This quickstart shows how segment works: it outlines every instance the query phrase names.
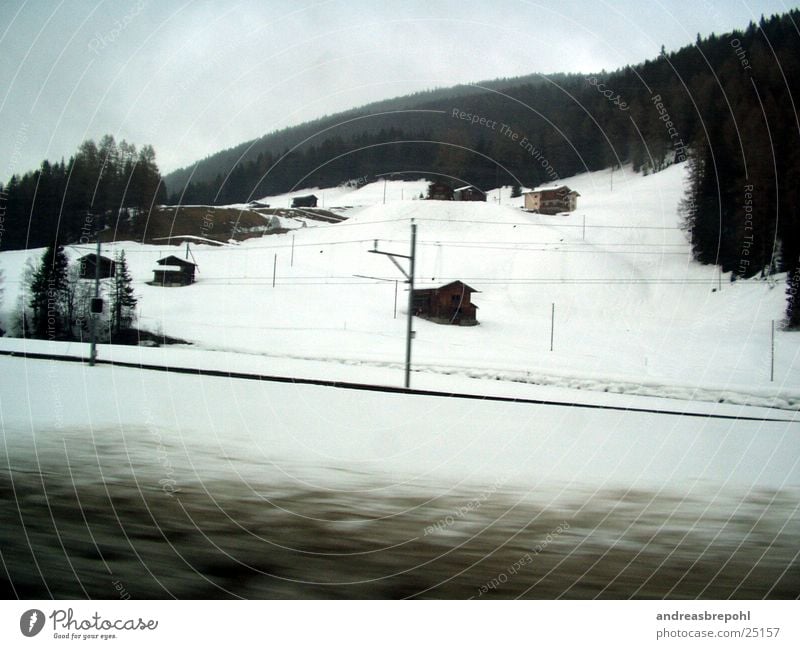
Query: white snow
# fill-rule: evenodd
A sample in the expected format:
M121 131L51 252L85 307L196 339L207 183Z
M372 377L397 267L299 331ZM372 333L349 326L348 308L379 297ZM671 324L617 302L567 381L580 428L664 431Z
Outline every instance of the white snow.
M475 288L480 326L460 328L414 319L413 361L417 383L421 371L453 380L455 376L494 379L508 389L520 383L590 391L791 408L800 404L800 335L776 330L774 381L770 381L770 336L772 321L782 319L785 300L782 275L770 283L756 279L731 283L714 268L693 263L685 234L679 228L677 207L683 191L683 164L649 176L634 175L629 169L599 172L560 180L581 194L578 210L568 215L544 216L521 211L522 197L510 199L510 188L490 191L487 203L413 200L426 189L426 181L383 180L362 187L304 188L292 194L325 194L325 207L349 207L341 224L314 223L286 234L251 239L230 247L191 245L198 268L196 285L179 288L151 286L153 263L176 247L122 243L106 246L105 255L124 248L139 295L139 326L193 342L196 348L230 353L231 370L250 354L264 370L280 361L304 363L305 370L323 378L334 371L356 382L373 367L393 385L402 383L407 295L400 272L382 255L367 254L377 238L379 250L408 254L411 218L418 225L417 287L434 287L459 278ZM0 253L6 293L1 308L8 327L27 259L39 259L41 250ZM73 260L94 247L73 245L68 251ZM555 305L553 346L550 352L551 305ZM275 206L291 195L261 199Z
M800 440L797 423L707 419L639 413L370 392L296 384L174 374L126 368L0 357L2 372L17 379L0 383L3 439L2 456L13 457L17 471L36 461L46 463L66 450L71 467L117 458L120 467L130 465L143 482L167 460L179 484L225 480L302 484L311 488L340 490L348 485L364 487L364 475L381 484L388 480L395 487L436 485L436 489L452 489L464 484L486 484L499 480L539 497L611 488L677 490L689 499L729 490L746 493L758 489L800 489Z

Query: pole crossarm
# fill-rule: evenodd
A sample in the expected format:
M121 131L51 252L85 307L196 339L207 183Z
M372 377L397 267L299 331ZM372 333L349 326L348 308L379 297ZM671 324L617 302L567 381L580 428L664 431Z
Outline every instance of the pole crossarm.
M410 275L401 265L397 260L397 258L409 259L410 261L411 256L407 255L403 255L392 253L375 250L369 250L368 252L375 254L380 254L388 257L401 272L406 278L406 282L410 282Z

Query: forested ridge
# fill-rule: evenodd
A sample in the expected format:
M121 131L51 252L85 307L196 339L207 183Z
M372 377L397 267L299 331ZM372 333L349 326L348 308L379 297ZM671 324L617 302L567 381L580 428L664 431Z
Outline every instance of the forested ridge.
M797 91L800 80L800 11L795 11L763 19L741 31L701 38L675 52L662 51L653 59L612 72L534 76L438 90L385 101L275 133L213 155L191 167L160 178L151 147L130 151L129 145L87 144L67 163L43 163L39 171L10 179L2 191L5 214L2 248L43 246L58 236L63 240L78 238L88 218L96 229L111 219L141 217L154 203L193 204L230 204L310 186L331 186L351 180L394 174L399 178L437 178L486 190L505 184L532 186L583 172L629 163L637 171L651 173L688 158L687 194L680 211L697 261L719 265L734 278L788 270L791 286L800 286L800 219L797 211L800 132ZM790 298L790 325L800 323Z
M2 219L1 249L39 248L60 242L93 241L98 230L117 227L121 220L129 222L146 219L152 207L166 201L166 192L152 146L146 145L137 150L136 146L125 141L117 143L112 135L104 135L98 143L87 139L67 161L43 161L38 169L9 179L5 186L0 186L0 215Z
M774 268L792 269L797 263L800 241L796 208L799 134L796 94L800 77L798 10L750 24L745 30L702 39L673 53L662 51L655 59L610 73L567 75L495 82L491 89L459 87L453 96L441 91L432 99L423 93L416 102L402 98L296 128L295 145L272 149L273 135L218 155L219 166L213 179L187 183L185 170L166 177L172 202L226 204L310 186L331 186L351 179L395 173L400 177L440 176L487 190L501 184L532 185L629 162L635 170L656 171L676 161L691 159L691 187L682 210L697 260L745 277ZM197 165L198 177L209 176L213 156ZM279 134L284 143L294 130ZM227 159L235 152L241 162Z

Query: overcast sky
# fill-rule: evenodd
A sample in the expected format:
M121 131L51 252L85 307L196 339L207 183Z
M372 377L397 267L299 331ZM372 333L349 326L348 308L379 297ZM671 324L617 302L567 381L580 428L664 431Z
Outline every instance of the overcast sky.
M539 72L586 72L614 69L656 56L663 43L668 51L693 42L696 35L742 28L762 14L783 13L795 4L777 0L570 0L542 2L523 0L389 0L385 2L344 0L309 1L112 0L0 1L0 181L38 166L42 159L66 158L87 138L99 139L105 132L137 144L153 144L161 170L167 172L228 147L284 127L373 101L425 89Z

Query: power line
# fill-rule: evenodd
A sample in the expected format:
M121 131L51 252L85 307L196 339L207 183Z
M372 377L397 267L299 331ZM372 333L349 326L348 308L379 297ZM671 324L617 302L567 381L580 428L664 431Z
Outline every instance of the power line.
M553 252L572 252L606 254L667 254L684 256L691 253L686 243L651 243L625 242L595 244L576 241L560 241L556 242L536 241L507 241L487 242L464 240L452 240L442 241L432 240L418 243L430 247L448 247L453 248L511 250ZM213 246L203 250L203 254L220 252L288 249L293 248L313 248L372 243L375 238L332 241L295 243L293 247L291 243L259 246ZM672 247L681 247L685 250L677 251L604 250L594 246L644 247L649 248ZM125 251L133 253L162 254L163 250L134 249ZM408 245L408 240L379 238L381 242ZM77 251L92 249L84 246L69 246ZM549 246L551 247L533 248L525 246ZM555 246L566 246L563 248L555 248Z
M484 220L469 220L461 219L416 217L416 220L423 221L445 223L460 223L487 224L497 226L525 226L554 227L563 228L561 227L583 228L583 224L526 222L503 222ZM634 230L674 230L683 231L682 226L646 226L622 225L592 224L586 223L586 229L611 229Z
M460 276L456 277L437 277L432 283L421 279L418 284L433 285L458 279L463 281L491 285L555 285L559 284L580 285L709 285L715 282L715 278L552 278L521 278L469 277ZM308 278L285 277L277 276L282 286L369 285L387 284L385 280L348 279L348 277ZM258 276L256 277L205 277L197 284L228 285L232 286L271 285L273 277Z

